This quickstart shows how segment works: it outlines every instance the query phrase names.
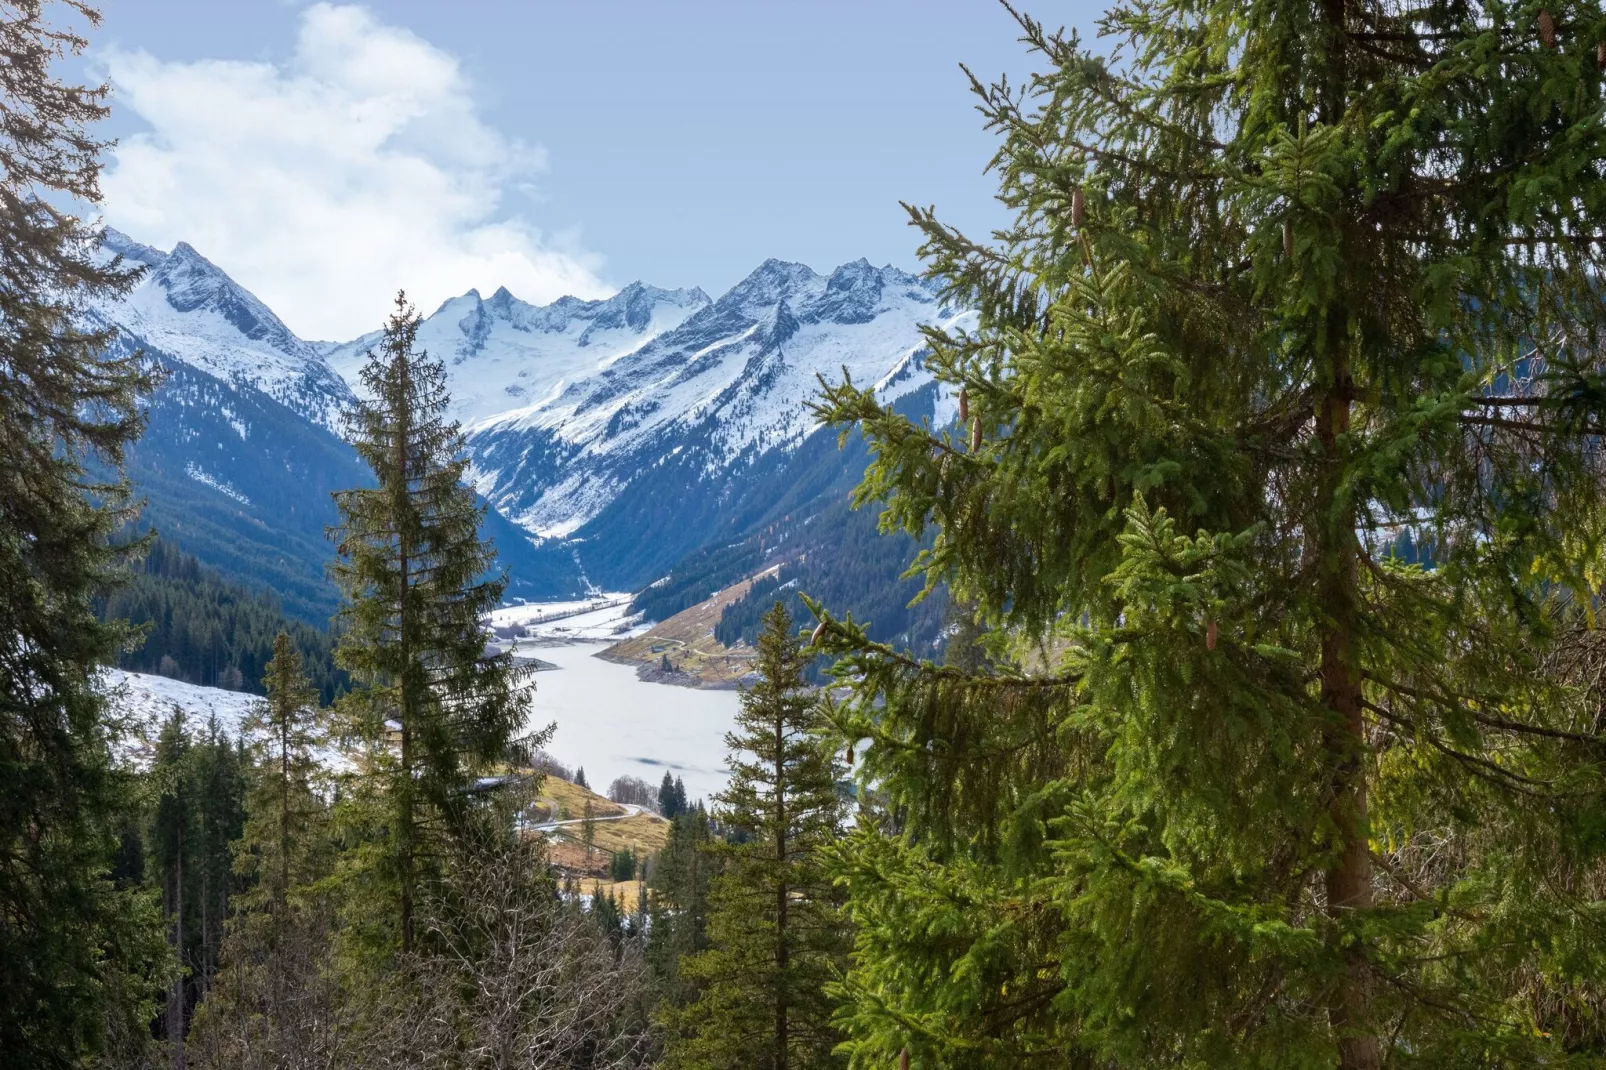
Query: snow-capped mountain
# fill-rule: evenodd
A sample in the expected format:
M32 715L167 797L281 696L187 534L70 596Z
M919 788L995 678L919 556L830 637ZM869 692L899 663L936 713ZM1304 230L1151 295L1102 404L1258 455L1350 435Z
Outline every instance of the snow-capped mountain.
M314 346L298 338L268 307L184 241L165 254L108 227L103 244L104 250L149 268L137 287L125 298L101 309L100 313L123 331L126 339L224 381L254 388L328 429L339 431L340 415L352 402L352 392Z
M480 490L505 514L535 532L559 536L573 534L598 515L634 481L649 479L673 457L680 468L694 455L705 478L746 465L768 450L793 450L817 425L804 403L819 392L818 376L879 385L889 401L930 382L921 361L921 324L953 324L964 316L945 310L930 285L893 267L875 268L862 259L822 276L803 265L770 260L716 301L699 308L679 324L550 395L470 424L470 447Z
M606 300L586 301L567 296L547 306L528 305L501 287L487 300L474 290L446 302L422 323L417 344L446 365L454 416L467 425L509 410L552 401L574 383L582 381L675 327L711 302L701 289L666 290L636 282ZM321 344L324 359L354 387L368 351L378 342L382 332L376 331L346 344Z
M788 520L821 493L840 499L858 472L806 409L821 377L866 383L940 425L953 419L953 400L939 394L923 364L922 324L962 325L970 314L944 308L933 286L897 269L855 261L822 276L804 265L771 260L715 301L699 289L667 290L635 282L607 300L528 305L501 288L487 300L474 290L444 303L420 325L419 344L446 364L455 417L465 422L477 487L494 506L485 530L495 534L518 595L532 598L574 595L589 582L624 590L652 582L685 556L759 525ZM266 579L312 614L320 604L330 490L364 478L353 451L336 437L378 332L341 344L300 340L270 309L185 242L165 253L108 230L105 249L149 268L135 291L98 312L123 330L122 346L142 346L169 367L172 376L150 405L150 430L133 457L135 479L149 498L151 520L214 566Z

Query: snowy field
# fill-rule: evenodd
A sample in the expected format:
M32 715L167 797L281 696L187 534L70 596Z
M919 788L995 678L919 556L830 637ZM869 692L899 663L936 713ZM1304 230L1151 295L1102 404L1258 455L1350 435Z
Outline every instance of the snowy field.
M515 638L521 641L550 644L575 641L612 643L646 631L649 626L629 611L630 593L602 593L587 600L528 604L497 609L491 615L491 624L502 642Z
M113 710L126 721L118 749L143 767L150 761L162 726L176 708L185 711L191 731L203 733L214 716L219 727L231 740L239 738L244 721L258 703L265 701L261 696L186 683L156 675L112 669L104 671L103 678ZM326 768L336 771L351 767L347 756L334 746L323 746L314 753Z
M113 669L105 671L102 678L114 710L127 720L127 730L123 738L123 748L141 764L148 761L161 726L176 707L185 711L194 730L204 729L210 718L216 717L220 728L232 739L239 736L241 724L261 697L255 695L190 684L155 675Z

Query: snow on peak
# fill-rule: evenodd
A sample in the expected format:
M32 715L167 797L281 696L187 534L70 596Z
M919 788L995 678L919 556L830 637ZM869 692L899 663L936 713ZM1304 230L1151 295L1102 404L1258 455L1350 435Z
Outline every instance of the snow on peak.
M587 301L567 295L545 306L528 304L501 286L486 300L475 289L445 302L420 326L418 344L446 365L455 418L471 423L554 398L574 382L583 380L677 326L710 302L700 289L668 290L635 282L608 299ZM325 351L330 364L355 388L361 366L378 336L377 332Z
M793 446L817 426L805 405L818 391L817 375L839 380L845 369L857 382L876 384L882 395L893 399L931 382L919 355L925 350L920 326L950 319L932 286L892 267L876 268L861 258L823 277L805 265L770 259L713 302L704 304L678 324L588 375L558 385L518 407L484 417L468 428L478 486L502 511L542 535L563 535L594 517L623 486L689 440L705 451L711 471L772 448Z
M335 430L352 393L324 362L316 348L298 338L267 306L189 244L180 240L168 254L140 243L109 227L104 233L102 249L149 269L132 292L99 308L100 315L116 325L135 343L230 383L254 387L321 424Z

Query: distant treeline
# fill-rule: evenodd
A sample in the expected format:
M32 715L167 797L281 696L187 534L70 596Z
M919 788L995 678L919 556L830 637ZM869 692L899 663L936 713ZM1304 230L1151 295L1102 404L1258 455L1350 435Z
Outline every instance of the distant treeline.
M309 676L326 704L349 686L346 674L334 666L331 635L286 614L279 600L270 593L230 582L170 541L154 538L144 559L136 564L132 580L99 601L103 619L124 619L145 631L142 643L118 656L119 667L132 671L153 673L201 685L262 694L264 668L271 658L274 638L281 630L288 633L300 651Z
M793 619L807 625L814 619L800 597L805 594L832 607L834 613L851 612L855 620L869 623L872 636L928 654L935 652L940 643L947 600L945 587L911 606L923 586L922 579L900 577L919 549L914 540L905 534L880 535L875 510L853 511L845 501L828 504L799 535L797 555L781 565L778 571L755 582L747 595L725 607L714 636L727 647L739 641L755 644L763 616L778 600L784 604Z

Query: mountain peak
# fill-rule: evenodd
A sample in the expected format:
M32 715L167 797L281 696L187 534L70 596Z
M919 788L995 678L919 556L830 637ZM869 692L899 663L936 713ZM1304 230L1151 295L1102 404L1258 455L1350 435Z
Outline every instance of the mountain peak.
M168 254L150 246L139 243L123 232L109 226L102 229L100 245L103 249L126 260L144 264L150 267L158 267L168 258Z

